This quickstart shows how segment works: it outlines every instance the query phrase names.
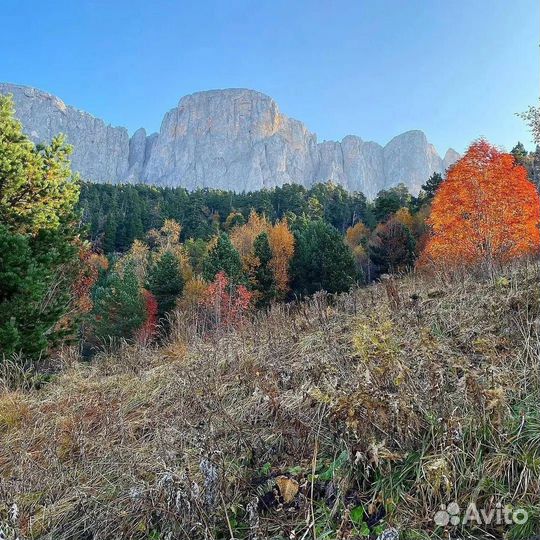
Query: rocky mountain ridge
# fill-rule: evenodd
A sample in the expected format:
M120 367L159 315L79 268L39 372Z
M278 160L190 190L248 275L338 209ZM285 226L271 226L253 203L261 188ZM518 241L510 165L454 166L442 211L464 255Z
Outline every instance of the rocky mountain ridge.
M111 126L89 114L67 105L57 97L30 87L0 83L0 94L12 94L17 115L27 134L36 142L47 142L58 133L65 133L69 143L73 145L72 165L85 179L97 182L141 182L163 186L209 187L242 191L250 191L291 183L309 186L317 182L333 181L352 191L361 191L371 199L380 190L403 181L414 194L433 172L442 172L458 158L459 154L450 148L442 159L421 130L409 131L395 137L385 146L349 134L341 141L317 142L317 136L302 123L281 113L275 101L262 93L245 89L214 90L195 93L181 98L178 105L165 114L159 133L148 135L143 127L130 136L125 128Z

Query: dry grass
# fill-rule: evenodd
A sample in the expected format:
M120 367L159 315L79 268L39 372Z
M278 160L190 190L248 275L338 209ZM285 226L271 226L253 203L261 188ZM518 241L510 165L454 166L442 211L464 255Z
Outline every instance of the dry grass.
M195 331L190 317L178 317L170 345L154 349L124 347L113 355L103 355L91 365L74 363L40 391L10 391L6 387L0 397L0 515L6 524L13 502L19 515L13 524L21 538L72 539L188 539L249 538L254 539L359 538L366 530L350 511L362 505L372 534L387 526L395 526L408 538L447 537L448 532L434 527L433 516L441 503L476 501L487 508L499 502L532 508L540 495L540 314L539 267L532 265L511 270L490 281L430 279L412 276L394 282L391 296L385 283L334 298L321 295L297 306L279 305L235 331L207 337ZM524 537L537 527L535 513L528 529L464 530L460 534ZM284 503L277 484L291 490Z

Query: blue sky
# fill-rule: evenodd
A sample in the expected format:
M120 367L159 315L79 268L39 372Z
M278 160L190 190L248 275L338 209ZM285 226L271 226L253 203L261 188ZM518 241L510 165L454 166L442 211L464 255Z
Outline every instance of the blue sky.
M539 99L539 31L540 9L538 0L342 0L326 1L282 0L260 1L73 0L3 0L0 12L0 77L1 81L31 85L58 95L64 101L116 125L124 125L132 132L140 126L157 131L164 113L176 105L181 96L200 90L231 87L253 88L273 96L284 113L301 120L323 140L355 134L384 144L397 134L410 129L423 129L441 154L451 145L461 152L472 139L483 136L509 150L519 138L530 148L530 137L521 120L514 115Z

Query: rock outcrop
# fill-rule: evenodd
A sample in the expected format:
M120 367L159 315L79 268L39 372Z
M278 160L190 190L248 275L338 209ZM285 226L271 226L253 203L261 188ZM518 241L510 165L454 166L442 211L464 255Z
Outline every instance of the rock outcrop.
M318 143L316 135L308 130L304 124L282 114L273 99L259 92L243 89L216 90L196 93L182 98L177 106L165 115L159 133L148 136L142 127L129 138L126 128L110 126L88 114L66 105L56 97L32 88L0 83L0 94L13 94L17 116L22 123L26 133L36 142L48 142L56 133L63 132L74 147L72 165L86 179L98 182L141 182L163 186L210 187L243 191L274 187L286 183L298 183L306 186L331 180L353 191L361 191L371 199L381 190L403 181L414 194L433 172L442 172L460 156L450 148L442 160L421 131L409 131L392 139L385 147L353 135L346 136L341 142L329 141Z
M120 181L125 178L128 170L128 161L130 140L126 128L108 126L101 120L67 105L56 96L28 87L0 83L0 94L13 94L17 118L21 121L27 135L35 142L48 143L55 135L62 133L66 135L68 142L75 148L71 157L73 169L80 172L85 178L98 182Z
M451 148L449 148L446 153L443 159L443 170L447 169L458 160L459 160L461 156L458 152Z

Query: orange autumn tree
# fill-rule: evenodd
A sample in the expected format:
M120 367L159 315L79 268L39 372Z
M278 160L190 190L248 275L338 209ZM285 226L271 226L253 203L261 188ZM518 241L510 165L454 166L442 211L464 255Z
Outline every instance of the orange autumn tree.
M253 253L253 247L256 237L263 232L267 232L271 226L264 215L259 215L253 209L250 213L247 223L236 227L230 232L230 238L231 242L240 255L245 263Z
M284 297L289 289L289 265L294 253L294 237L285 218L272 225L264 215L260 215L252 210L247 223L236 227L230 232L230 240L241 256L245 273L252 279L253 275L260 263L254 252L255 239L262 233L267 233L272 256L270 266L276 282L276 287L280 297Z
M294 236L290 229L286 220L282 219L273 226L269 231L269 242L272 254L272 258L270 262L270 266L273 272L276 283L276 287L280 297L284 297L289 290L290 274L289 269L291 260L294 254Z
M135 338L138 343L145 345L149 344L156 335L158 328L158 304L154 295L146 289L142 289L141 293L144 301L146 318L142 325L135 333Z
M420 264L432 263L450 265L464 265L504 263L516 258L537 253L540 247L540 201L535 186L528 180L526 170L521 166L517 165L512 155L500 151L485 140L481 139L472 143L465 155L449 170L447 177L437 190L428 222L432 232L420 260Z
M201 301L201 306L206 308L209 321L215 328L222 328L228 326L239 326L243 321L249 309L253 295L244 285L234 286L224 272L221 271L217 273L213 282L209 284Z

